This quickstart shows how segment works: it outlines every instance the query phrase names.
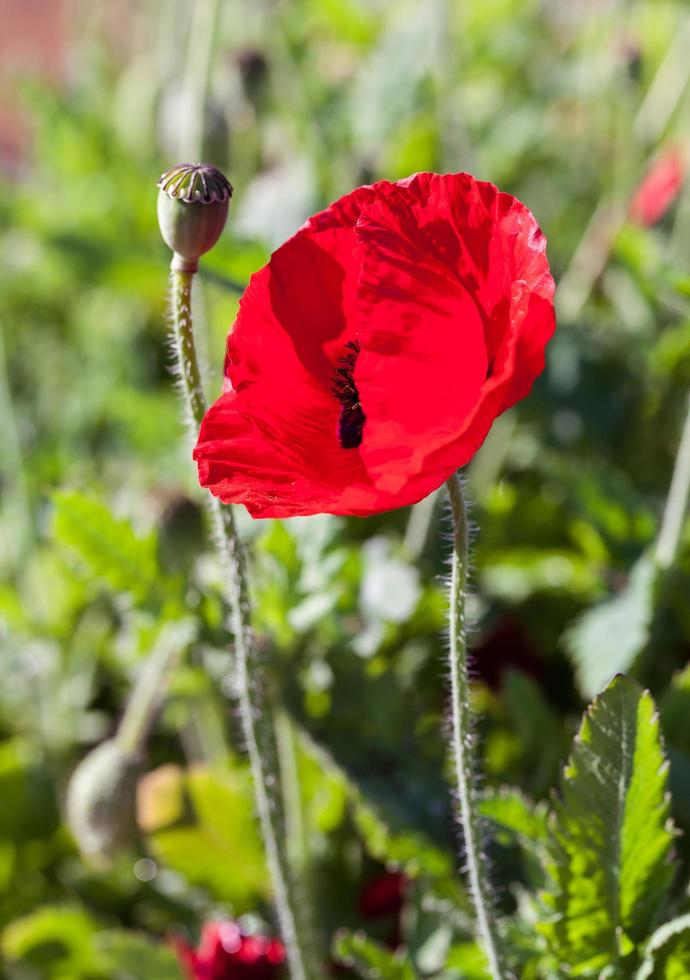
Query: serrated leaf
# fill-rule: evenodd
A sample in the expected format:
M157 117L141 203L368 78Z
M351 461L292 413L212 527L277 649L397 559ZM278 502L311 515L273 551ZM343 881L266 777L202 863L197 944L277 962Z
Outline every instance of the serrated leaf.
M102 501L78 492L59 492L54 497L55 511L53 525L54 535L59 543L77 557L90 573L102 580L114 591L128 593L141 602L159 591L161 577L156 554L156 539L154 535L138 536L128 521L116 518Z
M630 679L620 675L595 699L585 715L561 781L562 798L555 803L547 871L552 881L542 898L554 915L541 927L557 960L570 967L569 976L590 976L617 962L631 944L643 941L653 927L673 873L668 858L673 838L667 790L668 764L664 756L655 706L650 694Z
M690 974L690 913L663 924L655 931L646 945L644 960L636 976L636 980L685 980Z
M496 791L489 791L483 794L479 804L481 814L503 831L506 831L519 842L533 849L537 846L545 844L548 834L547 807L543 802L536 804L526 798L518 789L503 788Z
M605 686L613 675L629 670L647 642L652 621L654 590L658 569L651 557L643 556L636 564L625 587L616 595L583 613L565 635L566 648L575 668L580 689L584 697L590 698Z
M366 978L382 978L382 980L414 980L415 974L409 961L369 938L362 932L353 933L343 929L335 937L332 951L334 958L353 970L360 976Z

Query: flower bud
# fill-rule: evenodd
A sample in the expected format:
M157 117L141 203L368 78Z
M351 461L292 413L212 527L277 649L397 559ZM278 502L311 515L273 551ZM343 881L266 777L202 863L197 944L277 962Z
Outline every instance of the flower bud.
M181 164L164 173L158 182L159 193L157 209L159 225L163 239L174 253L173 268L179 271L196 272L199 258L214 246L221 234L226 223L230 198L233 192L232 186L220 170L207 164Z
M123 750L115 738L104 742L88 754L74 770L68 786L66 803L67 821L83 856L97 866L107 866L126 843L133 840L136 834L136 791L139 769L138 758Z

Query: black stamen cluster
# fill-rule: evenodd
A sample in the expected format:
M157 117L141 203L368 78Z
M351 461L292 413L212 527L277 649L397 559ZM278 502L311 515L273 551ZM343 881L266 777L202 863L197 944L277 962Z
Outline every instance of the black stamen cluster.
M363 429L366 419L359 398L359 394L354 379L354 370L360 350L359 341L348 341L345 346L347 353L339 359L334 378L332 388L333 393L341 405L341 411L338 429L339 444L345 449L357 448L361 443L363 435Z

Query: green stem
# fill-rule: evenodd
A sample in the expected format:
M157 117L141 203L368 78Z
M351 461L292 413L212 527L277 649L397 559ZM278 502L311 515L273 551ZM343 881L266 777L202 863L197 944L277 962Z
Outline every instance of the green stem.
M478 937L486 955L492 980L504 980L508 975L497 927L493 917L492 900L486 858L482 851L481 822L476 797L472 752L472 732L465 613L465 606L468 572L468 528L467 511L460 478L456 473L447 483L453 519L453 547L449 618L450 634L450 653L449 657L451 705L451 746L460 822L463 831L469 887L475 909Z
M143 666L134 686L115 737L122 750L130 756L137 756L142 750L152 723L167 689L170 678L181 657L191 640L192 635L190 627L178 623L164 628L149 658Z
M686 517L690 495L690 397L689 395L684 425L676 458L670 487L665 507L660 530L655 549L655 559L661 569L669 568L674 564L677 554Z
M193 6L191 20L189 27L189 39L184 76L184 97L183 110L186 117L179 129L180 142L178 155L182 159L187 158L193 161L202 160L204 139L204 113L211 69L213 49L216 35L216 25L219 9L219 0L196 0Z
M404 536L404 547L410 559L414 561L418 560L423 554L438 501L438 492L437 490L420 501L411 508Z
M10 387L7 360L4 339L4 320L0 317L0 439L2 474L6 481L6 485L14 495L14 528L16 536L11 549L14 558L19 558L23 551L31 542L34 531L30 499L17 424ZM8 527L12 527L12 521L8 521Z
M256 806L272 881L279 926L286 949L290 974L293 980L310 980L319 973L307 960L295 910L294 887L289 871L285 843L285 825L276 738L250 618L250 609L243 552L231 508L222 506L215 497L210 497L210 506L215 541L224 571L224 591L230 614L230 629L235 641L234 672L244 737L252 771ZM191 306L192 272L176 270L174 259L171 276L173 334L179 378L183 388L187 417L193 433L197 432L205 413L206 407L194 342Z
M308 864L307 847L298 766L297 747L294 727L287 713L282 709L277 709L274 713L274 717L284 803L286 832L286 844L291 866L301 873L305 872Z
M305 818L299 774L299 745L296 727L284 709L278 707L274 712L274 720L278 750L282 795L284 803L286 845L288 861L294 880L295 909L297 914L300 934L311 958L316 949L315 926L313 919L313 883L310 873L308 834Z

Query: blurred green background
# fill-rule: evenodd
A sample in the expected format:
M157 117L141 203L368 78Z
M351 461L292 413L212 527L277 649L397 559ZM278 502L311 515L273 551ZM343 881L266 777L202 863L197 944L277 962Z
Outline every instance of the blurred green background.
M208 396L219 392L224 341L246 278L309 214L359 183L426 170L471 172L517 195L534 211L548 239L558 293L559 325L543 376L526 402L500 419L467 473L476 532L472 605L483 780L489 788L511 783L538 801L553 787L584 703L619 669L637 676L656 696L671 758L675 817L690 830L690 575L690 536L684 532L670 569L652 562L686 411L690 369L690 195L679 174L654 223L629 208L645 174L670 158L680 172L690 144L690 7L665 0L288 0L84 3L2 0L0 108L0 638L0 974L13 979L179 976L164 937L175 932L190 936L213 914L269 917L267 885L252 820L242 748L228 698L218 568L204 536L202 507L170 377L165 314L168 255L156 229L154 185L162 169L199 155L225 170L236 189L226 234L206 261L195 297L199 343L208 366ZM440 500L365 521L322 517L281 523L241 522L253 544L256 620L290 710L310 739L294 752L303 782L305 825L325 942L340 925L359 926L385 940L398 910L371 911L361 897L389 864L411 880L400 927L422 973L462 977L445 954L467 942L466 901L452 871L454 838L443 780L444 637L447 518ZM114 731L132 686L151 650L183 646L148 744L138 788L138 826L113 857L82 858L63 819L66 784L77 762ZM519 882L524 870L507 848L495 857L498 882ZM500 893L505 912L518 901L514 887ZM448 927L448 904L466 911Z

